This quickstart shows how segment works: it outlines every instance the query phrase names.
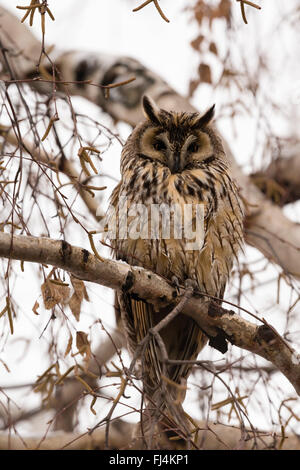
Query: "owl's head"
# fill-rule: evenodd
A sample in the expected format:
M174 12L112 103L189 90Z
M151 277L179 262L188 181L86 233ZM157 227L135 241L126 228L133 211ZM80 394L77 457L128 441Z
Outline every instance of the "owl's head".
M170 172L174 174L208 165L217 158L224 156L224 152L221 141L210 124L214 116L214 105L202 115L197 113L178 112L168 111L159 108L151 98L143 96L143 109L146 120L135 129L132 135L131 143L134 143L134 153L138 155L140 159L147 159L169 168Z

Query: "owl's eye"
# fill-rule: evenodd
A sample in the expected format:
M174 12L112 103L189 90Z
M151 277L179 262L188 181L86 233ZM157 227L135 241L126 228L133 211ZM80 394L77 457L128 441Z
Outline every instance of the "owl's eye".
M188 147L188 152L194 153L198 151L199 150L199 146L196 142L192 142Z
M155 142L154 141L153 148L158 151L165 150L166 150L166 145L163 141L159 140Z

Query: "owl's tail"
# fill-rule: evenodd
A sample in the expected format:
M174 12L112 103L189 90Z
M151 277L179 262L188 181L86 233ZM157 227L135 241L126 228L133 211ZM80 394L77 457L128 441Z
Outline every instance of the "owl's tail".
M146 406L141 416L141 420L135 431L135 439L140 441L141 448L150 449L165 449L172 450L187 449L191 448L192 433L191 424L186 413L183 411L182 403L185 394L181 391L174 393L174 388L168 384L168 386L156 390L151 397L145 394Z
M186 381L192 366L192 361L196 359L198 353L206 343L207 339L193 320L179 313L167 326L160 331L160 339L155 337L150 338L145 348L138 358L140 377L143 383L143 396L146 407L142 414L141 422L137 433L148 449L157 448L174 448L174 444L188 446L191 440L190 431L190 423L182 407L186 391ZM156 312L152 305L142 300L138 300L127 294L121 293L118 298L122 319L128 342L128 348L134 355L138 347L151 329L163 319L175 307L171 305ZM167 364L166 359L174 362Z

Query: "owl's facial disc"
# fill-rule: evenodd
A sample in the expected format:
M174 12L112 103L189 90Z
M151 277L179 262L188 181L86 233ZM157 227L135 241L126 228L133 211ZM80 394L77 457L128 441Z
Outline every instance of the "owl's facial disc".
M161 127L148 127L144 132L141 138L140 147L140 153L142 157L146 157L163 165L169 168L170 172L174 174L180 173L185 170L193 169L201 162L205 161L213 155L213 148L208 134L199 130L195 130L179 137L176 131L174 135Z
M156 161L165 166L167 166L172 174L180 173L185 170L189 170L198 167L201 162L210 162L214 154L213 146L209 134L206 130L208 125L214 117L214 105L203 115L196 113L183 113L169 112L159 108L149 96L143 96L143 111L147 119L146 124L141 135L141 139L139 143L141 156Z
M171 150L168 156L168 166L172 174L181 173L181 172L195 168L199 163L207 160L207 158L213 155L213 149L208 135L199 131L195 131L189 135L179 143L170 144Z

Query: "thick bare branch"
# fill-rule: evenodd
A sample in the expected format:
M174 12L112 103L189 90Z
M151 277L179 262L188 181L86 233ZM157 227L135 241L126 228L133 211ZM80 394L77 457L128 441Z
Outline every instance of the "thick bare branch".
M281 208L269 201L257 187L253 184L248 176L241 172L233 160L232 162L233 171L241 189L241 193L247 206L247 216L245 226L245 237L247 242L258 249L269 259L283 268L286 273L300 279L300 272L299 268L300 264L300 225L293 222L285 216Z
M254 182L259 186L262 191L273 199L277 203L282 205L300 200L300 145L298 144L286 146L285 150L283 155L280 155L271 162L267 168L260 172L255 173L251 177Z
M105 431L104 426L102 428L98 429L91 434L87 432L83 433L60 432L50 433L45 437L40 436L20 439L19 435L14 436L5 432L0 433L0 449L5 450L84 450L103 449L105 444ZM122 448L129 445L131 438L132 424L121 421L117 421L112 423L110 435L111 448Z
M100 428L91 433L71 433L64 432L47 435L43 440L41 436L21 439L17 436L0 433L0 450L22 450L26 449L57 450L63 449L68 450L82 450L105 449L105 432L104 428ZM240 444L241 434L240 430L237 428L220 424L199 422L198 442L202 449L209 450L223 450L234 449ZM131 450L140 448L140 441L136 440L132 442L132 435L135 430L135 424L118 420L112 423L110 434L110 440L111 448L118 449L126 448L130 447ZM288 434L283 441L280 433L276 435L263 431L256 431L256 449L263 449L269 448L276 449L280 448L284 450L299 450L300 446L299 437ZM243 449L251 449L253 445L252 430L247 430L247 439L243 444Z
M61 268L84 280L100 284L118 290L124 290L153 304L155 308L160 308L165 305L176 304L179 300L177 292L167 281L150 271L139 267L130 266L124 262L106 259L100 261L85 249L73 246L64 241L58 241L45 238L39 238L19 236L12 236L6 233L0 233L0 256L13 259L48 264ZM221 336L235 345L259 355L272 363L276 368L282 372L294 387L297 393L300 394L300 362L299 357L293 349L265 322L259 326L247 321L237 314L213 304L210 299L194 296L186 301L182 312L194 319L210 338L213 342Z
M0 8L0 34L5 46L9 45L11 50L16 57L16 61L14 61L20 74L32 69L33 66L36 65L41 49L41 43L31 32L28 28L24 27L20 20L13 15L2 6ZM1 58L0 62L2 62L3 58Z

